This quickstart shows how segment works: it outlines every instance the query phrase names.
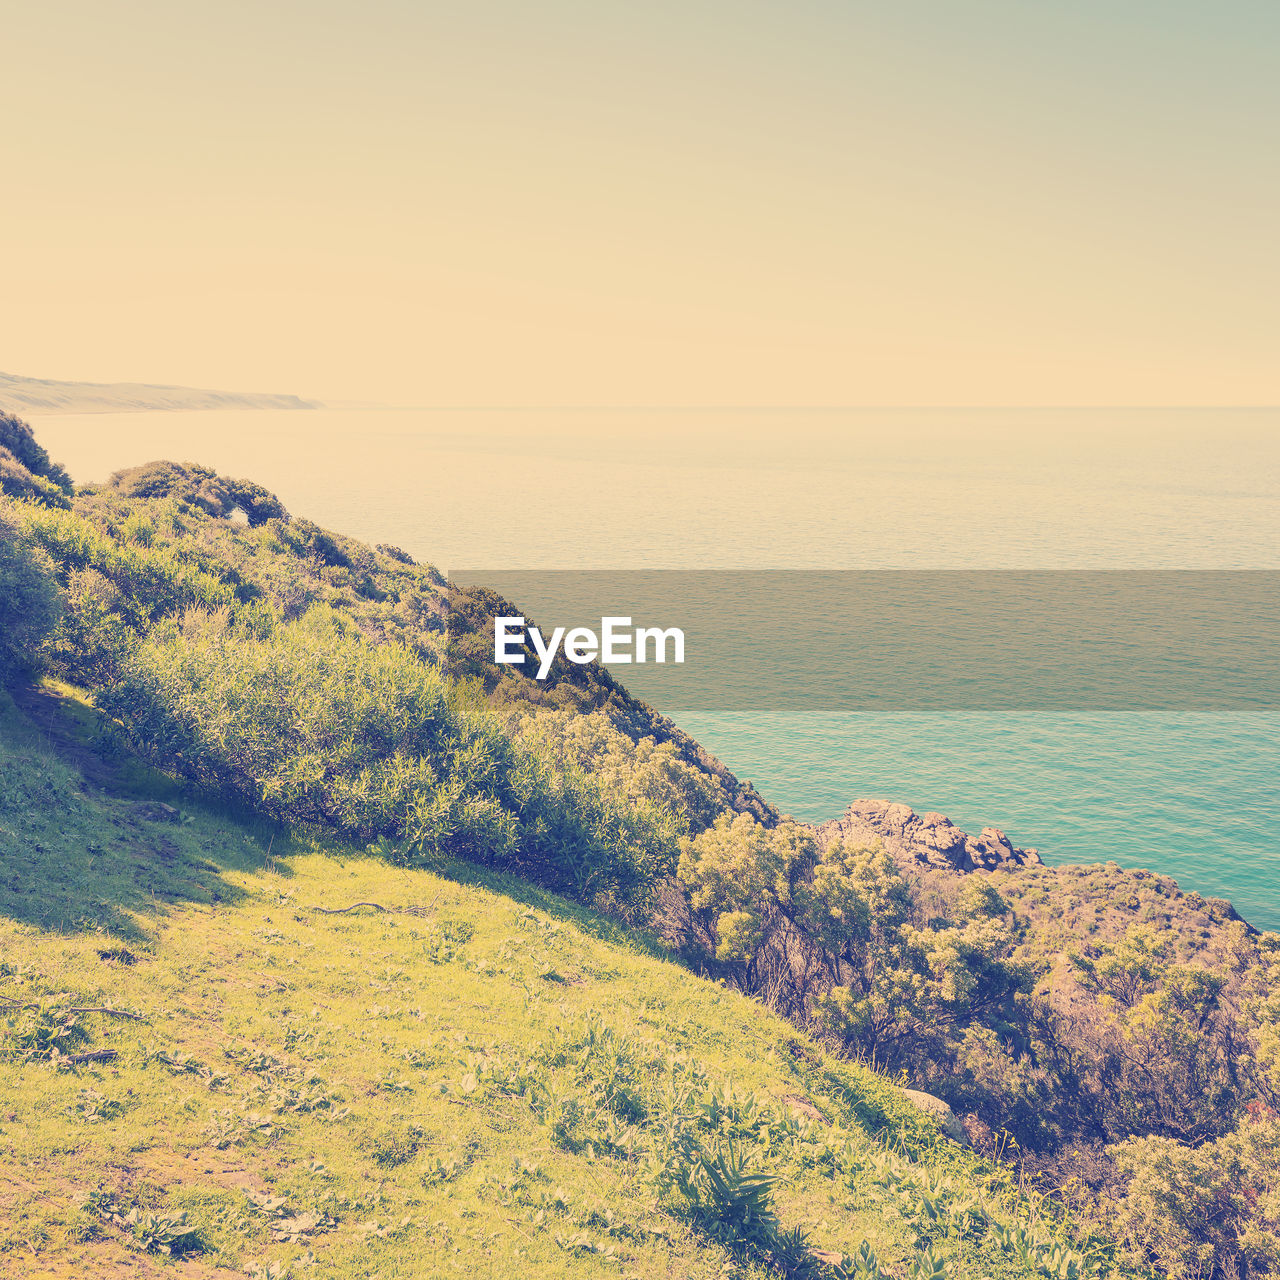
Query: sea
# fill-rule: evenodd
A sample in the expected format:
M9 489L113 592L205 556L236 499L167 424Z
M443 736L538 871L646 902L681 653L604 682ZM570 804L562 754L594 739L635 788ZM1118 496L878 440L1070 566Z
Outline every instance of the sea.
M391 543L442 569L551 570L1280 570L1280 409L997 409L673 408L231 410L34 417L36 436L79 482L103 481L117 469L160 458L197 462L265 484L296 514L369 542ZM1280 930L1280 710L1273 705L1183 708L788 707L764 705L659 707L783 810L813 823L837 816L854 798L884 798L943 813L971 831L991 824L1053 863L1116 862L1173 876L1184 889L1231 900L1247 921Z

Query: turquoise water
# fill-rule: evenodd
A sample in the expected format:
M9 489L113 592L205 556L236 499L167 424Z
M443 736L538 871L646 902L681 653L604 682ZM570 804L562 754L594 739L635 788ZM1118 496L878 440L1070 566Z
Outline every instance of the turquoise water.
M1048 863L1114 862L1158 870L1206 896L1226 897L1257 927L1280 928L1280 854L1277 850L1280 714L1073 713L967 711L946 713L795 715L773 712L680 715L682 725L716 754L741 765L760 791L805 820L820 821L838 813L856 796L898 800L920 810L939 810L972 832L987 824L1002 827L1016 845L1037 846Z
M160 457L194 460L268 484L295 512L369 541L393 543L444 568L1005 569L1280 568L1280 410L401 411L221 412L38 418L37 436L79 481L102 480L114 469ZM946 813L962 826L997 825L1053 862L1112 860L1172 874L1187 889L1230 898L1254 924L1280 928L1280 714L980 712L796 715L770 710L709 714L672 708L678 721L782 808L814 822L837 815L854 797L879 796Z

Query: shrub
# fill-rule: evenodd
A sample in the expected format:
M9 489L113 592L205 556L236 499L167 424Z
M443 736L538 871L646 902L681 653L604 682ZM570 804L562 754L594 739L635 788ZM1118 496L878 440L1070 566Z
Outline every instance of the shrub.
M179 549L126 544L106 534L78 513L27 508L20 514L29 536L54 560L65 583L76 573L91 570L110 583L118 594L111 607L123 625L139 634L160 618L194 607L213 609L236 604L235 587L189 562ZM68 674L79 674L73 653L68 655Z
M279 499L262 486L247 480L228 479L224 481L227 505L243 510L250 526L259 527L274 519L288 521L288 513Z
M46 506L66 508L70 506L70 500L65 492L50 480L32 472L21 463L10 450L0 445L0 493L14 499L34 501Z
M1018 1000L1031 986L1031 974L1009 958L1013 941L1004 922L992 915L999 898L969 893L952 904L953 919L928 919L914 892L883 848L851 848L838 839L820 851L809 831L787 821L770 830L742 814L721 817L710 829L683 841L678 873L715 955L745 989L763 995L784 1013L814 1021L848 1047L890 1067L925 1072L931 1063L953 1061L969 1027L991 1026L1007 1038L1019 1019Z
M34 476L42 478L51 486L66 496L74 490L69 476L61 466L52 462L46 450L36 441L30 425L13 415L0 411L0 453L6 453L23 468Z
M1168 943L1147 927L1137 924L1119 942L1098 944L1092 956L1073 953L1070 958L1082 986L1099 998L1095 1040L1099 1065L1110 1085L1105 1115L1113 1132L1136 1134L1164 1133L1192 1142L1219 1136L1230 1124L1238 1091L1236 1012L1223 1004L1229 973L1170 961Z
M1220 1139L1194 1148L1162 1136L1131 1140L1114 1150L1119 1171L1129 1180L1127 1191L1114 1207L1114 1226L1140 1262L1152 1263L1173 1280L1225 1280L1239 1276L1271 1276L1280 1271L1280 1212L1275 1189L1280 1178L1280 1120L1271 1112L1246 1117L1237 1130Z
M63 602L54 575L54 567L48 556L36 546L21 525L0 508L0 681L7 682L14 678L34 674L44 662L44 643L60 617Z
M400 644L369 644L333 611L318 607L297 622L253 629L232 621L230 611L194 612L156 628L124 658L118 675L99 695L102 708L120 719L141 753L203 785L223 790L289 824L329 824L360 840L390 839L404 861L441 854L515 866L551 885L589 899L602 895L625 903L642 896L670 842L661 813L621 805L583 774L508 738L480 696L450 684L442 674Z
M70 570L63 595L64 607L60 623L49 644L50 660L55 669L95 686L109 683L117 676L122 658L136 638L136 632L128 625L126 608L122 594L112 581L94 568Z
M351 563L349 556L336 537L309 520L301 519L276 526L276 531L284 543L304 556L313 557L322 564L331 567L349 567Z
M156 461L114 473L110 485L125 497L142 499L173 498L216 516L227 517L237 508L244 512L251 526L258 527L273 519L288 520L288 514L279 499L262 486L251 481L222 477L209 468L191 463L181 464L168 461Z
M635 740L618 730L605 710L521 708L512 715L516 729L525 741L547 751L556 758L592 774L611 794L630 804L649 804L677 815L679 837L706 829L728 806L728 798L715 776L698 770L681 758L674 742L659 743L652 735Z

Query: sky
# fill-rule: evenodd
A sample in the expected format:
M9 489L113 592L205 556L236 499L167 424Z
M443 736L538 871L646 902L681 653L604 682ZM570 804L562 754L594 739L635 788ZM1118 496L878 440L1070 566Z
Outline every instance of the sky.
M1254 405L1280 403L1280 6L1272 0L881 0L457 0L112 0L0 1L6 122L0 133L0 370L40 377L161 382L410 405Z

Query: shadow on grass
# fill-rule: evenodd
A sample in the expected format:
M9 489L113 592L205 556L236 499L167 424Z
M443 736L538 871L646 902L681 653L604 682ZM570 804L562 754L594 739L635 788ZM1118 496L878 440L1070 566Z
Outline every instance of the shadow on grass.
M537 910L559 922L571 924L585 934L605 943L667 961L683 963L682 957L660 940L657 935L639 926L629 925L592 907L565 897L553 890L521 877L519 872L439 855L433 858L395 863L402 867L427 871L461 887L486 890L515 904Z
M144 922L173 903L234 904L245 895L224 873L259 871L269 866L286 876L288 856L315 848L244 804L196 790L147 765L126 748L111 722L68 685L48 684L0 691L0 915L55 932L98 932L144 946L151 935ZM598 940L664 960L683 959L650 932L636 928L521 877L518 871L439 856L409 863L464 887L483 889L575 927ZM335 832L312 833L339 856L370 856Z
M45 930L66 933L95 932L144 947L153 937L147 923L175 903L233 904L245 895L226 873L258 871L293 851L290 835L257 817L197 797L119 748L102 715L69 690L45 686L0 691L0 916Z

